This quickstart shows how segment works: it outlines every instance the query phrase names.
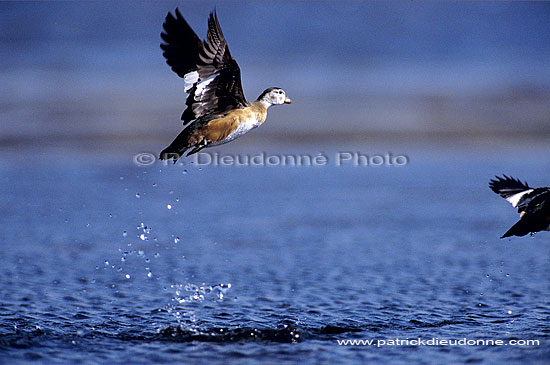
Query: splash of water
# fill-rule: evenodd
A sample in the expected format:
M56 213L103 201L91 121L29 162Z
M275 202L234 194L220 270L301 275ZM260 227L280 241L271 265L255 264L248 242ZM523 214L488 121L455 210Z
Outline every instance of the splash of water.
M171 289L175 290L175 294L170 303L166 307L167 312L175 316L178 325L181 329L195 332L199 331L197 324L197 317L194 311L188 308L189 304L207 301L217 302L222 301L227 293L232 288L230 283L225 284L221 283L215 285L209 286L204 283L197 285L190 283L185 284L177 284L171 285Z

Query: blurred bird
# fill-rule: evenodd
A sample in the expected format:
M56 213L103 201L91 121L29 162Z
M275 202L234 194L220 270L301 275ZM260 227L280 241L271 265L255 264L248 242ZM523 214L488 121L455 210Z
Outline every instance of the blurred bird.
M489 182L489 186L493 191L501 196L517 208L520 215L520 220L509 229L501 238L513 236L524 236L528 233L532 234L544 230L550 231L550 187L533 188L517 179L503 175L503 177L497 177Z
M189 149L188 156L198 152L202 149L227 143L241 136L264 123L267 115L267 109L272 105L292 103L283 89L276 87L271 87L262 92L256 101L248 102L244 96L241 83L240 70L236 60L232 58L227 44L220 27L215 10L211 13L208 22L207 40L201 41L176 8L174 17L169 11L166 17L161 35L164 42L161 46L166 62L177 75L184 79L184 90L188 95L185 109L181 117L184 125L189 124L160 155L160 159L165 160L173 159L174 163Z

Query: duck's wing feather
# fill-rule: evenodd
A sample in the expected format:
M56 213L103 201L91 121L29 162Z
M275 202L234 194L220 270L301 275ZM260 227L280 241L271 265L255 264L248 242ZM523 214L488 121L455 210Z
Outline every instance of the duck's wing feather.
M164 32L161 33L161 38L165 43L160 45L167 63L171 68L179 77L184 78L189 74L197 70L197 64L199 60L199 53L202 48L203 43L183 17L176 7L175 16L169 12L166 17L165 21L163 25Z
M177 74L185 79L185 92L189 94L186 101L187 108L183 113L181 118L185 124L200 117L211 114L220 114L232 109L245 107L247 103L242 89L240 71L238 64L231 56L227 43L222 33L216 13L212 12L209 17L207 39L202 43L176 8L176 18L169 13L163 26L164 30L162 37L166 44L161 45L167 62Z
M509 202L515 207L517 207L521 200L528 194L534 190L526 183L522 182L518 179L504 175L501 177L496 176L496 178L490 181L489 186L494 192L498 194Z

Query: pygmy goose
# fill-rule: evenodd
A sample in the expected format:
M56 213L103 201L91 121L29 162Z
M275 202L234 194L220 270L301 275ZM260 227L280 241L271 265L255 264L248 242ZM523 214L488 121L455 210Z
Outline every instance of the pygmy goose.
M166 62L177 75L184 79L184 90L187 94L186 107L181 117L183 124L187 126L160 155L160 159L165 160L173 159L174 163L189 149L188 156L197 152L204 148L224 144L241 136L264 123L269 106L281 104L290 104L291 100L286 96L285 91L277 87L271 87L262 92L256 101L248 102L243 93L239 67L236 61L231 55L217 18L216 11L212 12L209 16L207 38L202 42L176 7L175 16L169 12L166 17L161 35L164 42L161 46Z
M543 230L550 230L550 187L533 188L517 179L503 175L503 177L497 177L490 181L489 185L492 190L504 198L516 208L520 214L520 220L509 229L501 238L513 236L524 236L529 233L533 234Z

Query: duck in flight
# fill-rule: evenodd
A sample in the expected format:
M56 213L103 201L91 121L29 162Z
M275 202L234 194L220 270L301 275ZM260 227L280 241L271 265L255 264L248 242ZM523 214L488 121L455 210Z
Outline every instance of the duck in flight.
M161 152L160 159L165 160L173 159L174 163L189 149L187 156L198 152L204 148L225 144L241 136L264 123L269 106L291 103L284 90L277 87L271 87L262 92L256 101L248 102L245 98L242 88L239 65L231 55L226 41L224 37L215 11L210 14L206 41L201 41L176 7L175 16L169 12L166 17L161 35L164 42L161 46L166 62L177 75L184 79L184 90L187 94L186 107L181 117L186 128L178 135L172 143Z
M489 185L491 189L511 203L513 207L517 208L520 215L520 220L509 229L501 238L513 236L524 236L529 233L533 234L543 230L550 230L550 187L533 188L517 179L503 175L503 177L497 177L490 181Z

